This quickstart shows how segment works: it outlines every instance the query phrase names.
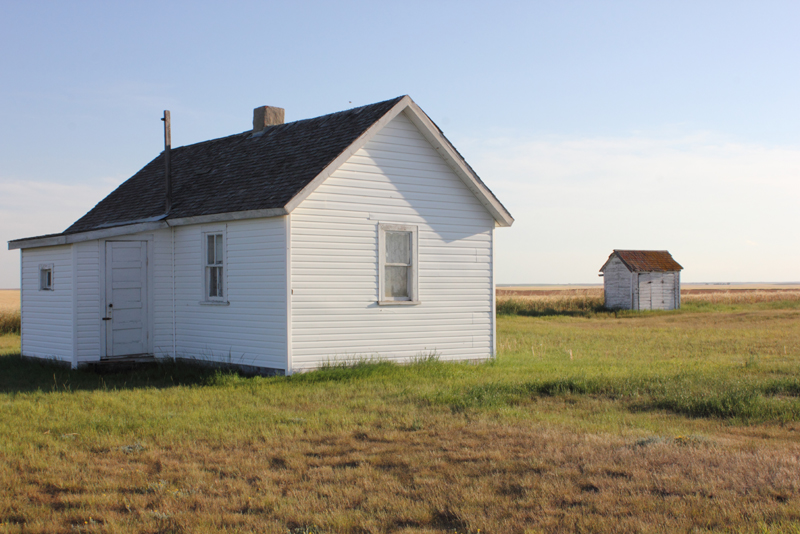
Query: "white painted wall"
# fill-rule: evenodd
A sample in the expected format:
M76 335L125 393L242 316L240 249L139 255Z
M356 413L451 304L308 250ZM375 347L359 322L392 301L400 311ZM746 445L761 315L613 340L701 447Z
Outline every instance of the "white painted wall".
M171 357L173 352L173 290L172 275L173 271L172 264L172 229L166 229L153 232L152 250L148 250L148 258L153 270L152 282L153 288L153 304L151 308L153 313L153 333L153 350L156 358Z
M485 359L492 356L494 329L491 258L494 220L405 115L400 114L311 194L291 213L292 370L310 369L326 361L365 357L405 360L434 352L444 359ZM419 306L378 306L377 228L379 223L413 224L419 227Z
M215 226L226 228L227 246L228 306L203 306L202 251L201 231L212 226L196 225L118 237L111 240L148 240L149 279L153 287L149 309L153 352L159 358L173 356L173 328L176 332L175 354L180 357L286 369L285 217L228 222ZM99 361L104 352L103 318L105 305L102 288L104 257L104 240L74 243L77 268L77 285L76 306L78 363ZM65 249L60 253L67 262L71 254L69 246L24 250L23 265L31 265L24 271L30 279L25 284L38 290L38 265L45 258L56 258L52 249ZM37 294L38 302L58 302L68 306L72 295L62 279L71 280L71 269L56 265L58 297ZM23 315L24 326L33 334L24 337L24 344L41 338L42 322L37 314L26 311ZM48 350L45 357L71 358L71 352L66 352L72 337L54 336L65 347L60 351ZM175 312L173 318L173 231L175 242ZM57 328L68 329L72 325L59 322ZM41 356L43 348L29 355ZM63 313L65 322L70 312L65 309Z
M77 266L77 286L79 290L76 296L76 303L78 363L86 363L100 360L105 353L104 346L105 340L104 333L105 323L101 320L105 313L105 302L103 285L105 262L105 239L75 243ZM148 271L148 282L154 286L148 296L148 315L150 335L153 340L152 346L156 357L172 356L172 303L171 230L160 230L155 232L149 232L111 238L110 241L125 240L138 240L147 241Z
M72 245L65 245L21 250L21 302L22 324L21 352L23 356L37 357L72 362L73 350L73 327L74 323L73 304L73 268ZM53 291L41 291L39 281L39 264L53 264Z
M77 310L78 362L82 363L100 360L101 355L101 345L102 309L104 305L101 301L100 275L101 253L99 242L95 240L73 244L76 249L77 267L77 295L76 302Z
M285 216L266 219L256 219L208 225L183 226L174 228L175 242L176 339L178 357L214 361L280 369L287 369L286 356ZM222 228L226 231L226 246L227 306L203 304L202 233ZM165 274L161 286L166 289L167 279Z
M604 283L605 307L615 309L631 309L632 303L632 297L631 293L632 289L632 274L617 256L613 256L608 262L605 268L603 277Z

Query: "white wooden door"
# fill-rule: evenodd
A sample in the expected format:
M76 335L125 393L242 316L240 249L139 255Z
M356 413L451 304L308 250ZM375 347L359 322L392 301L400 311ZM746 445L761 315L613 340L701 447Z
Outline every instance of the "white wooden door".
M106 241L106 279L105 288L106 312L104 320L106 327L106 358L115 358L148 353L149 344L147 307L147 241Z
M640 273L638 278L639 286L639 310L652 310L652 277L650 273Z

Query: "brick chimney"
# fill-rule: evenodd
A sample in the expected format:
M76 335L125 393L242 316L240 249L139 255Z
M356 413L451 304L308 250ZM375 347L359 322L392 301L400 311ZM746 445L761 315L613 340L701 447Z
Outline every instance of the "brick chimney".
M284 124L284 109L282 108L269 106L261 106L253 110L253 134L257 133L269 126Z

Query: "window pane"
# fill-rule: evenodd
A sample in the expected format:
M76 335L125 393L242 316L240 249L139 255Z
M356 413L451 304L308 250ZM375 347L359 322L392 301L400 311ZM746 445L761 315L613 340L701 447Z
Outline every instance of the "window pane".
M215 253L214 249L215 241L215 235L207 235L207 265L213 265L215 262Z
M218 267L209 267L208 270L209 297L222 297L222 268Z
M207 268L208 278L208 297L216 297L216 290L217 282L216 269L212 267Z
M410 264L410 232L386 232L386 263L393 263Z
M215 253L216 251L216 264L221 265L223 262L223 250L224 250L222 241L224 237L220 234L215 236L216 238Z
M408 290L408 271L409 267L385 266L385 297L409 297Z

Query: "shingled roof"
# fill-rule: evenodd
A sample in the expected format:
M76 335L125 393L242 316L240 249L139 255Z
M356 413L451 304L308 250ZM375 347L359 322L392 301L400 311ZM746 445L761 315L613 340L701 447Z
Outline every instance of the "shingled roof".
M679 271L684 268L674 260L669 252L665 250L661 251L645 250L617 250L615 249L607 261L599 271L603 271L610 260L616 255L631 272L660 272Z
M70 234L146 220L171 219L283 207L372 125L403 98L397 98L324 116L266 127L261 135L254 136L250 130L243 133L171 149L172 208L166 218L164 212L165 185L163 152L105 198L63 233Z

